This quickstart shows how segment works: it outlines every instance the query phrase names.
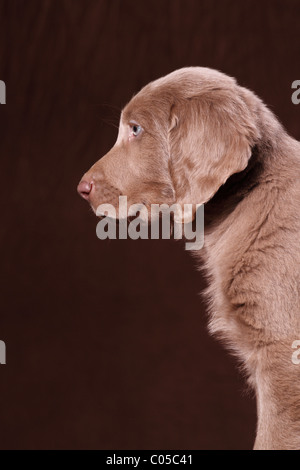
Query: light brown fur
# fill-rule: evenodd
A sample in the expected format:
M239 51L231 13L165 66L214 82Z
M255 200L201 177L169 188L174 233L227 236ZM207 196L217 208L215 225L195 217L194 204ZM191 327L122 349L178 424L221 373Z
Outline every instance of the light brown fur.
M187 68L179 70L148 85L130 101L122 113L118 141L109 153L96 163L82 179L92 185L88 199L95 210L99 204L108 202L117 205L118 195L127 195L129 204L136 202L147 204L178 203L205 204L205 247L194 256L203 260L210 281L207 295L210 311L210 331L224 339L237 356L242 360L252 385L256 391L258 408L258 425L255 449L300 449L300 366L292 363L292 343L300 338L300 212L300 144L289 136L272 113L255 94L237 85L235 80L219 72L204 68ZM140 125L144 129L136 138L132 134L131 120Z

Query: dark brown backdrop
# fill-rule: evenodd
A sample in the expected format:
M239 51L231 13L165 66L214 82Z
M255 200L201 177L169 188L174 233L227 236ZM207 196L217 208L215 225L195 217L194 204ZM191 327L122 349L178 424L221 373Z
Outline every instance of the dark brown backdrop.
M76 186L84 171L113 145L117 130L106 121L118 124L119 110L142 85L179 67L193 65L214 67L236 77L240 83L256 91L273 109L292 135L299 138L300 107L291 104L291 82L300 78L299 5L298 1L172 0L149 1L115 0L0 0L0 78L7 84L7 105L0 107L1 200L1 298L0 339L7 343L7 366L0 366L0 449L78 448L117 449L233 449L252 448L255 430L255 404L240 375L235 361L206 331L205 308L198 294L205 283L182 244L169 241L120 241L100 242L95 236L96 220L86 204L76 195Z

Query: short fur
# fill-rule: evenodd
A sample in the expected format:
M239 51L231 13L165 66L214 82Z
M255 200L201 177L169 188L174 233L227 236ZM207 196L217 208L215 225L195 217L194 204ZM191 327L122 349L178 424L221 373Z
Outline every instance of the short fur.
M137 202L149 205L153 203L205 203L205 247L194 256L203 258L210 282L207 294L210 311L210 331L224 339L242 361L257 395L258 421L255 449L300 449L300 367L292 363L292 343L300 338L300 218L299 214L300 200L300 144L289 136L273 114L254 93L237 85L235 80L219 72L205 68L184 68L145 86L122 111L118 140L110 152L95 164L82 179L92 186L88 199L95 210L99 204L109 202L117 205L118 195L127 195L129 204ZM141 135L134 137L131 130L132 120L143 127Z

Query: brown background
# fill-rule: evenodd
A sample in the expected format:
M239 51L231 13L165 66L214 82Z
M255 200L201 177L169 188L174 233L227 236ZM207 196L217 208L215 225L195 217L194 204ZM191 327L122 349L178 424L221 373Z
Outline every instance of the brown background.
M252 447L255 430L255 401L246 388L235 361L207 332L205 308L198 294L205 283L182 244L169 241L120 241L100 242L94 235L97 221L85 202L76 195L76 186L83 173L113 145L117 131L109 122L118 125L119 109L147 82L182 66L198 65L216 68L236 77L240 83L256 91L276 113L292 135L300 139L300 108L291 103L291 82L300 78L299 64L300 50L299 32L300 10L298 1L170 0L151 1L113 0L0 0L0 78L7 84L7 105L0 108L1 204L1 298L0 339L7 343L7 366L0 366L0 449L80 449L246 449Z

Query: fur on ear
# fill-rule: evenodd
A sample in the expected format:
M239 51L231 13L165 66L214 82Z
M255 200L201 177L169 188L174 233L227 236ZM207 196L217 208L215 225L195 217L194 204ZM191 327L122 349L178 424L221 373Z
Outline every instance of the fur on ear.
M238 86L236 90L215 88L209 92L205 92L202 96L193 96L180 99L171 106L169 133L170 170L176 194L176 201L180 204L203 204L213 197L213 196L232 174L240 172L246 168L251 154L251 149L260 136L254 113L249 108L238 92Z

